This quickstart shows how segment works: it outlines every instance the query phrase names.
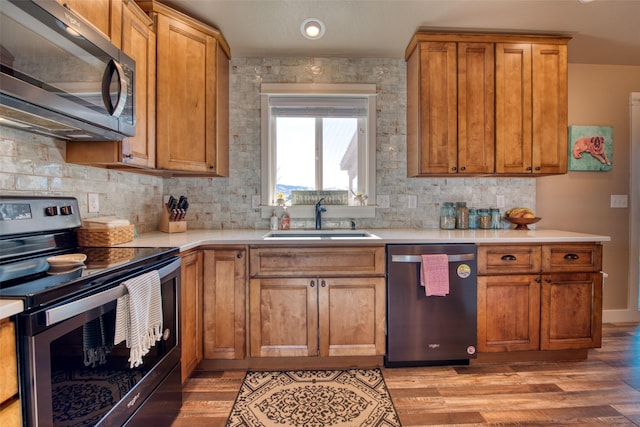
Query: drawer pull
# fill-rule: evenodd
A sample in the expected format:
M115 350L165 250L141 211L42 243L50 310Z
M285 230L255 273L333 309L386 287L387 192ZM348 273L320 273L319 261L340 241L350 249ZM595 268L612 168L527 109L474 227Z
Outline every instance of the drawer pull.
M501 260L506 261L516 261L516 257L514 255L506 254L508 255L503 255L501 258Z
M579 258L580 257L576 254L571 253L567 254L564 257L565 260L578 260Z

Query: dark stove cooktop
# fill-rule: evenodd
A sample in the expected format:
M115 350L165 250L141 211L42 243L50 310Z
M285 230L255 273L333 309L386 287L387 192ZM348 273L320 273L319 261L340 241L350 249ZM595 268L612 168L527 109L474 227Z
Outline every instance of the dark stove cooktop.
M0 265L0 299L22 299L27 310L31 308L54 302L62 298L66 298L80 292L89 290L128 272L146 268L155 263L175 255L180 251L176 248L134 247L136 248L99 247L81 248L52 253L21 260L20 262L28 264L29 275L18 277L11 277L11 271L16 263ZM81 253L87 256L84 265L71 267L67 270L51 267L45 259L53 255L62 255L71 253Z

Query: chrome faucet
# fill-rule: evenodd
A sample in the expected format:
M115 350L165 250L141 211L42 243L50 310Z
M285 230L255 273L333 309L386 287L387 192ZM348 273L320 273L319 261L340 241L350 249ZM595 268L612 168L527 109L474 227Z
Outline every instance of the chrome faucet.
M321 216L322 212L326 212L326 208L320 203L325 199L323 198L322 198L316 203L315 208L315 228L319 231L322 227L321 220Z

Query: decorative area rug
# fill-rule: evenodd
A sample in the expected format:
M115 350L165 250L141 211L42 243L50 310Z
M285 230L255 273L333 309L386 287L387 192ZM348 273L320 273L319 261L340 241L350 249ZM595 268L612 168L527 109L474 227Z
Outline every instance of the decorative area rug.
M335 426L346 427L401 426L387 389L380 369L352 369L346 370L247 372L227 422L227 427L254 427L285 426L322 427Z

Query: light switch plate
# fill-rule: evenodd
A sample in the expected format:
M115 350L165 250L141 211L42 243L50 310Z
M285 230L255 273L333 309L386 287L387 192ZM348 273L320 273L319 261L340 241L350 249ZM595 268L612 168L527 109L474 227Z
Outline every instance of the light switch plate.
M628 206L628 195L611 195L610 198L610 207L613 208L627 208Z
M496 204L497 208L502 209L505 207L505 200L504 195L497 195L496 198Z
M390 202L389 195L377 195L376 198L376 203L379 208L389 208L390 206Z
M99 194L97 193L88 193L88 212L91 213L95 213L99 212Z
M416 209L417 207L417 196L415 195L408 195L407 200L407 207L410 209Z

